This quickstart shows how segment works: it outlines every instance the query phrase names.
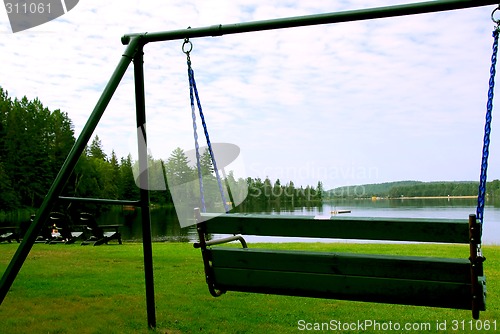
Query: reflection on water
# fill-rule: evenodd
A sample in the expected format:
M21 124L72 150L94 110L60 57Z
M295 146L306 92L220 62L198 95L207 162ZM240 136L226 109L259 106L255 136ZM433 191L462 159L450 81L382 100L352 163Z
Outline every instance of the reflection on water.
M152 241L172 241L189 242L197 239L197 233L194 226L181 228L173 207L161 207L150 209L151 221ZM124 211L121 209L116 208L98 217L98 224L120 224L124 226L121 228L122 238L129 241L138 241L142 240L142 230L140 209Z
M477 203L475 199L445 198L438 199L395 199L391 200L383 199L373 200L369 199L361 200L336 200L332 202L326 202L321 205L304 207L294 207L290 205L241 205L237 208L237 212L248 213L308 215L312 216L321 215L330 215L332 211L347 210L352 211L348 215L352 217L378 217L467 219L469 214L475 213ZM154 241L174 241L189 242L197 240L197 234L194 226L181 228L173 207L153 207L151 211L152 235ZM121 231L124 241L142 241L142 230L140 218L140 209L133 210L114 206L111 210L97 217L98 223L106 225L113 224L123 225ZM483 239L483 244L500 244L500 200L495 201L487 200L485 205ZM26 231L31 211L26 211L25 215L3 217L0 221L0 226L19 226ZM282 239L262 237L256 239L252 238L252 242L261 241L269 242L286 241Z
M338 200L318 206L302 207L275 207L269 206L265 207L239 208L240 212L271 214L319 215L330 215L332 211L345 210L351 210L350 217L387 217L467 219L469 214L475 213L476 199L445 199L405 199L389 200L385 199L373 200ZM181 229L174 208L162 208L151 209L152 232L154 241L192 241L197 240L197 234L194 226ZM142 234L139 209L134 212L125 212L120 209L111 211L98 218L100 224L123 224L122 235L125 240L141 240ZM483 235L483 244L500 244L500 202L490 201L486 203L484 217L485 221ZM272 241L272 239L265 239L262 241Z

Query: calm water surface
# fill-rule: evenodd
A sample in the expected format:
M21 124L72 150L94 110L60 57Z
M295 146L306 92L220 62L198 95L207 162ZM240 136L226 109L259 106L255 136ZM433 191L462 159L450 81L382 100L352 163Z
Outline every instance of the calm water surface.
M330 203L325 203L321 206L288 208L267 208L253 209L252 213L307 215L330 215L331 211L338 210L351 210L350 217L384 217L417 218L436 218L467 219L469 214L475 213L476 199L421 199L383 200L343 200ZM180 228L177 218L173 209L158 208L151 210L153 240L158 241L174 240L179 241L197 241L197 235L194 227ZM141 240L140 214L111 211L98 219L101 224L124 224L122 231L125 240ZM487 202L484 215L483 244L500 244L500 203ZM291 238L263 237L248 237L247 240L253 242L272 242L297 241L297 239ZM320 239L302 238L299 241L326 241Z

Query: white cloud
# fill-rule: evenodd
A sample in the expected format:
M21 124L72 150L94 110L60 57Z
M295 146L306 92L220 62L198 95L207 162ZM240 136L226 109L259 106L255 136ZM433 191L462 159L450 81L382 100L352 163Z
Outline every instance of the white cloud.
M315 184L320 177L327 188L340 185L408 179L435 180L472 180L478 178L492 43L490 14L493 6L488 7L406 17L193 39L192 62L212 141L233 142L241 147L252 176L280 178L283 183L293 178L296 184ZM164 31L292 16L313 14L396 4L401 1L282 1L272 2L243 0L214 2L190 1L82 1L66 15L54 21L24 32L11 34L6 14L0 17L3 21L0 45L0 85L16 97L38 98L49 108L67 110L79 134L125 49L119 38L126 33ZM145 82L149 137L152 153L165 159L172 149L179 146L187 150L193 147L186 60L179 41L149 44L145 48ZM132 66L127 72L96 131L108 152L113 148L120 157L137 149L128 142L136 133ZM500 170L494 169L499 162L494 123L489 178L500 178Z

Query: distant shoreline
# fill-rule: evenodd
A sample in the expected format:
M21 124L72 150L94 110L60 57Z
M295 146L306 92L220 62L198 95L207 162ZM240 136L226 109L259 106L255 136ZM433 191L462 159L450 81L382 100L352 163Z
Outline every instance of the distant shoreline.
M408 197L404 196L398 197L376 198L377 200L380 199L472 199L477 198L477 195L467 195L465 196L422 196Z

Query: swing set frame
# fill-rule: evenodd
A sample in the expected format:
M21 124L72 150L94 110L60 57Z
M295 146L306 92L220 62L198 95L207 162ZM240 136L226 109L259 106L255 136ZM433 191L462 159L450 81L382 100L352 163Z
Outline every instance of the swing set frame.
M123 54L86 123L49 190L36 216L4 273L0 281L0 303L1 305L35 242L39 230L47 219L54 204L60 200L81 201L100 204L133 205L141 208L143 240L144 271L145 275L147 323L150 328L156 327L151 228L149 202L149 190L147 166L147 148L144 76L144 46L149 43L156 42L242 33L297 27L374 19L462 9L498 4L499 0L442 0L339 12L242 23L176 30L164 32L127 34L122 37L122 43L127 46ZM140 199L135 201L83 198L62 198L60 195L108 105L127 69L133 61L134 67L136 116L137 128L142 129L138 133L138 141L146 145L139 145L139 168L144 171L139 177Z

